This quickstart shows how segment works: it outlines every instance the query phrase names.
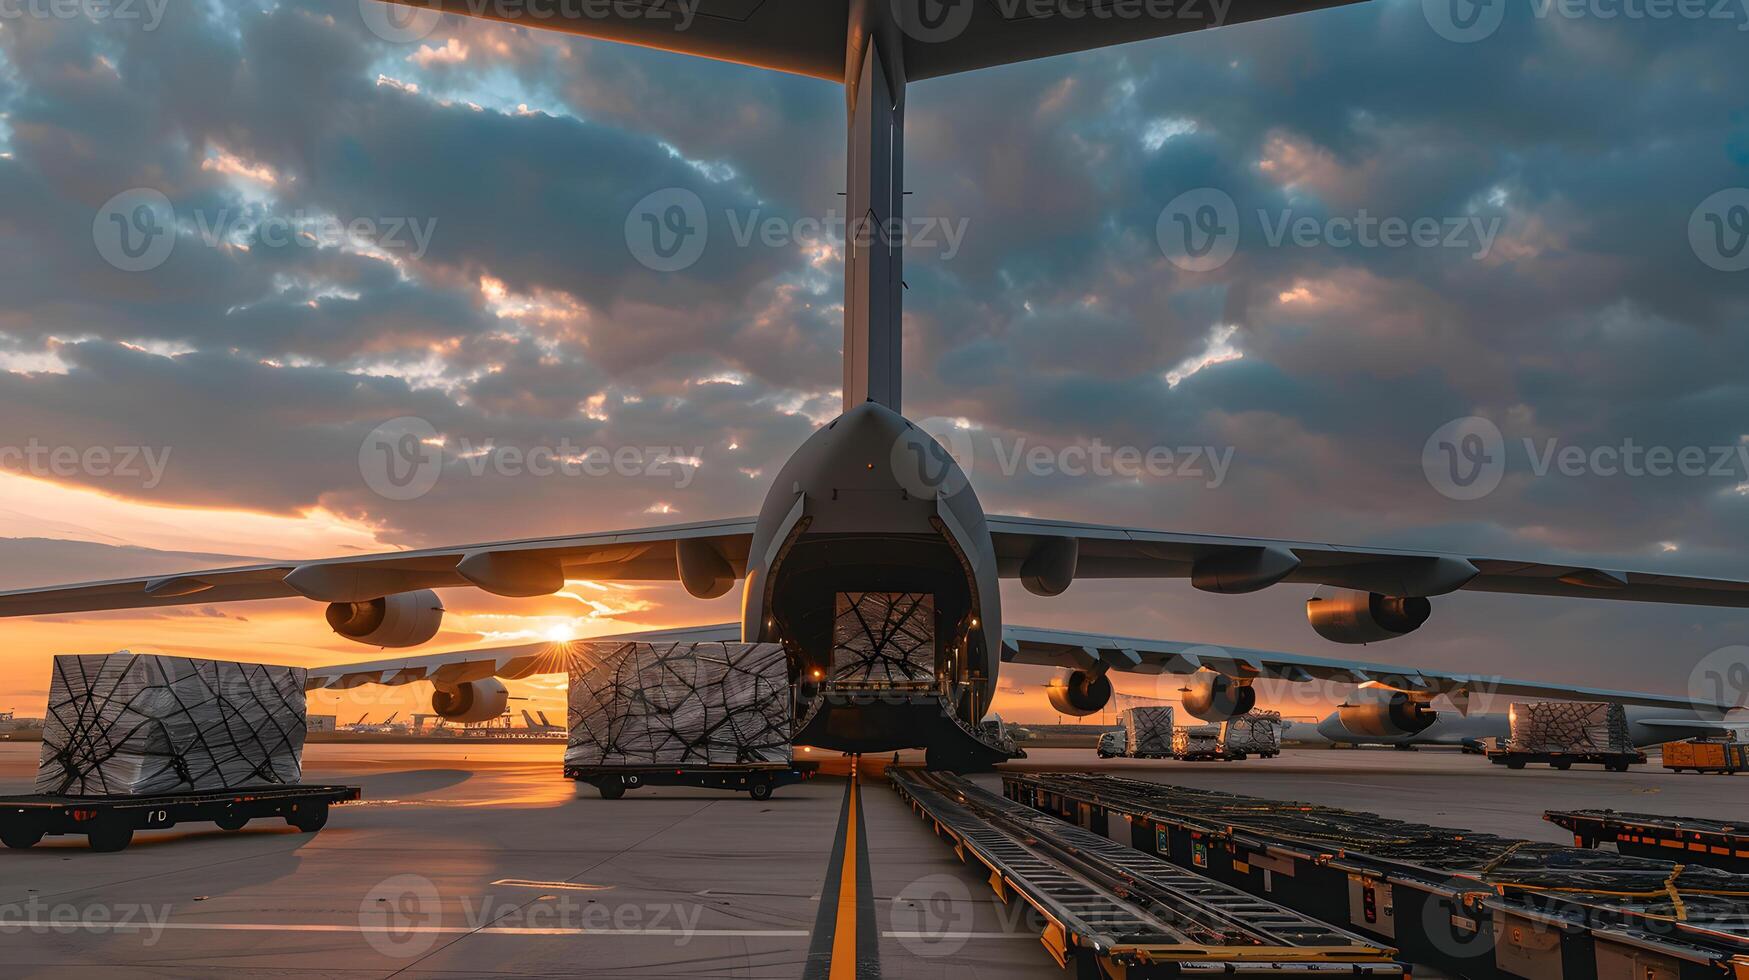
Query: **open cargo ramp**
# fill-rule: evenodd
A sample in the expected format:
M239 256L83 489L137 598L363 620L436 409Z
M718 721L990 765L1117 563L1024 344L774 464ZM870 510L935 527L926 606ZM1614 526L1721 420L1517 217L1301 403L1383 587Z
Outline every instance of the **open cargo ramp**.
M999 901L1027 903L1042 921L1041 942L1061 966L1075 968L1081 977L1142 978L1196 976L1329 976L1406 977L1392 949L1186 870L982 789L957 775L894 767L887 772L896 790L954 846L962 861L983 865Z

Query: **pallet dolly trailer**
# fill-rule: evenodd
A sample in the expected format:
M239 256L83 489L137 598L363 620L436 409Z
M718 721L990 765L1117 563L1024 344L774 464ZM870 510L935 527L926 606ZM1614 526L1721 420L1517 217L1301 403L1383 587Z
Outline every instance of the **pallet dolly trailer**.
M1554 769L1564 771L1577 764L1598 765L1611 772L1627 772L1631 766L1646 764L1648 757L1644 752L1638 751L1631 753L1570 753L1548 752L1521 752L1504 749L1487 751L1489 762L1516 770L1525 768L1528 763L1546 764Z
M1575 847L1593 849L1606 842L1614 842L1618 853L1688 864L1700 864L1739 874L1749 874L1749 822L1731 822L1592 809L1544 811L1543 819L1573 832Z
M137 830L162 830L184 823L210 822L227 831L239 830L256 818L281 818L301 832L316 833L325 826L331 804L358 801L362 795L359 787L331 785L275 785L219 791L133 796L80 796L34 795L0 798L0 842L13 849L30 849L46 836L85 835L92 851L117 852L127 848Z
M819 767L818 762L801 762L790 764L754 764L699 766L565 766L566 778L595 785L603 799L616 800L622 798L628 789L658 786L681 786L746 792L756 801L767 801L777 788L812 779Z

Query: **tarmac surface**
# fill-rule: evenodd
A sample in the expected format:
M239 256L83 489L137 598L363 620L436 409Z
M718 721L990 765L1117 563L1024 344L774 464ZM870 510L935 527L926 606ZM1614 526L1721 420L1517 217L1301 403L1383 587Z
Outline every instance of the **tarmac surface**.
M362 785L368 803L335 809L326 829L314 836L263 823L230 834L204 824L139 835L125 853L93 854L79 838L51 838L30 851L0 851L0 963L6 976L241 976L454 977L513 976L1006 978L1063 977L1028 924L991 899L990 889L883 784L875 760L864 760L860 791L850 799L844 760L830 760L831 775L779 790L771 800L688 789L639 790L612 802L559 776L558 745L311 745L306 758L306 781ZM1091 749L1037 749L1025 768L1103 771L1286 800L1297 799L1370 810L1399 818L1565 843L1566 834L1539 818L1546 808L1597 807L1703 817L1749 810L1749 778L1670 774L1649 766L1622 775L1593 770L1513 772L1452 751L1288 750L1281 758L1228 764L1096 759ZM29 793L37 745L0 743L0 794Z

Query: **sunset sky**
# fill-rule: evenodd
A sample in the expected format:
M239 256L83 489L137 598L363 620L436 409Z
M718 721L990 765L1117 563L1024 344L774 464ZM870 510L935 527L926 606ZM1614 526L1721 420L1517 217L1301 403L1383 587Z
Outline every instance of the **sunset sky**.
M825 217L842 202L844 94L830 83L450 17L413 42L384 41L366 26L371 0L170 0L158 22L5 18L0 36L0 588L754 514L777 467L838 406L842 252L820 238L735 242L737 221ZM908 93L908 211L965 231L958 248L918 247L906 257L906 415L950 419L973 445L972 482L988 512L1749 578L1749 276L1692 235L1735 233L1732 188L1749 187L1749 21L1567 17L1515 0L1492 35L1465 44L1442 37L1421 0L1375 3L918 83ZM1465 594L1442 598L1421 633L1383 646L1341 648L1306 627L1303 586L1218 598L1179 583L1081 582L1055 600L1004 583L1010 623L1202 641L1680 694L1699 660L1749 638L1749 613ZM51 655L128 649L312 665L379 656L330 633L316 604L295 600L4 621L0 709L41 715ZM572 581L561 596L517 601L453 589L436 650L737 620L740 593L701 603L674 586ZM626 216L639 199L671 187L698 193L714 223L701 260L678 273L651 270L627 247ZM359 451L376 425L406 415L430 421L446 453L441 479L417 500L387 500L366 482ZM1089 475L1003 466L1017 448L1208 447L1229 460L1222 475ZM1423 468L1423 447L1443 424L1472 415L1497 424L1508 448L1504 480L1480 500L1452 499ZM1183 269L1160 246L1162 208L1203 187L1235 201L1243 230L1233 260L1206 272ZM562 476L472 468L486 446L660 450L682 461L657 475ZM102 246L108 201L140 188L165 195L181 229L162 265L128 272ZM1366 216L1498 231L1456 247L1271 241L1272 226ZM1700 476L1538 471L1548 447L1620 448L1629 442L1719 460ZM997 709L1012 719L1046 720L1038 669L1006 673ZM319 713L414 711L428 690L313 698ZM531 708L563 710L556 678L517 686ZM56 466L53 449L104 450L108 464ZM1145 678L1119 689L1170 696L1175 685Z

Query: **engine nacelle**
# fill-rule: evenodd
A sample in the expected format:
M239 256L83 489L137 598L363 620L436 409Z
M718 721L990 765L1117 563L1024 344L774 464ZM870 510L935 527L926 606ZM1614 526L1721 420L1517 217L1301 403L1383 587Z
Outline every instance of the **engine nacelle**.
M1186 712L1204 721L1223 722L1250 712L1256 706L1256 693L1253 687L1218 672L1204 670L1192 675L1181 692L1181 702Z
M1060 713L1077 717L1093 714L1102 710L1109 702L1113 694L1113 686L1108 676L1102 672L1096 674L1081 670L1064 670L1052 679L1047 688L1047 698L1054 709Z
M1426 622L1432 612L1429 600L1423 597L1399 597L1346 589L1337 589L1327 596L1315 596L1307 600L1306 612L1309 623L1320 636L1337 643L1360 644L1391 639L1413 632Z
M433 712L448 721L459 723L485 722L498 718L505 712L508 702L508 691L503 682L495 678L462 682L452 686L439 684L434 691L431 704Z
M335 632L348 639L373 646L398 648L416 646L432 639L441 627L443 609L436 593L431 590L417 590L360 602L342 602L329 604L325 618Z
M1398 737L1418 734L1431 727L1439 715L1428 703L1402 692L1376 694L1360 696L1338 707L1338 716L1343 727L1354 734L1378 737Z

